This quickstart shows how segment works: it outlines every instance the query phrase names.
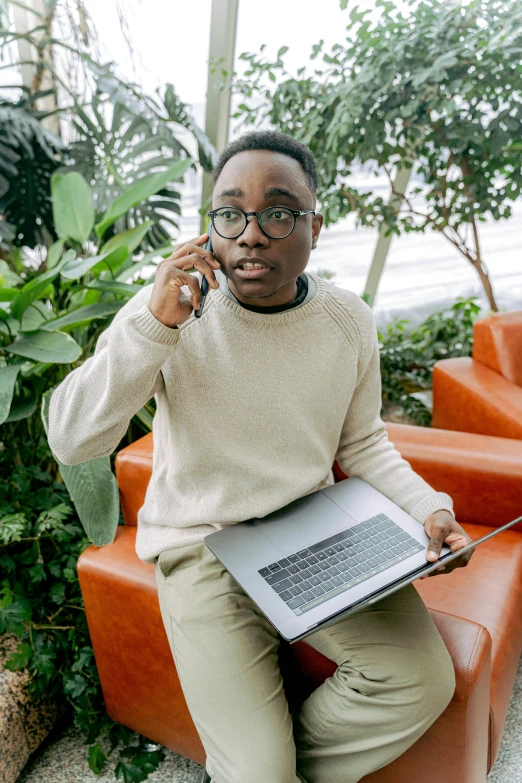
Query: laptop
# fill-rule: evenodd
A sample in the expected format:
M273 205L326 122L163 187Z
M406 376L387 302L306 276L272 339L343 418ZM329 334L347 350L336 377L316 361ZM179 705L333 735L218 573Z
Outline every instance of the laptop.
M443 545L438 561L426 561L426 551L430 539L423 526L379 491L358 477L352 477L302 497L262 518L253 518L230 526L206 536L204 542L287 642L293 643L378 601L418 578L435 570L442 564L460 556L480 543L521 521L522 516L452 553L450 547Z

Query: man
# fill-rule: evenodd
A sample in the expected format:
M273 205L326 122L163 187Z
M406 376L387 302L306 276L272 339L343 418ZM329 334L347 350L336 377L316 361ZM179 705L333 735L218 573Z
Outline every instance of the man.
M278 633L202 541L205 535L242 520L264 516L296 499L333 483L332 464L336 458L346 475L363 477L424 525L431 539L427 558L437 559L444 540L455 552L470 540L453 515L451 497L435 491L405 463L389 441L380 416L381 398L378 342L372 312L359 296L304 271L320 234L324 217L315 210L317 173L310 149L279 132L254 131L233 142L222 154L214 172L212 253L203 248L207 234L177 246L172 256L159 264L155 280L126 303L100 338L94 356L70 374L54 392L50 406L49 445L63 463L72 464L112 453L125 433L132 416L155 394L153 474L138 519L137 554L155 565L161 611L185 698L207 754L207 769L214 783L353 783L399 756L427 730L451 700L455 685L453 666L446 648L417 591L410 585L370 607L306 638L306 642L338 664L337 670L290 716L278 664ZM200 285L191 268L208 277L210 288L201 319L192 316L201 301ZM447 570L467 564L467 554L449 564Z

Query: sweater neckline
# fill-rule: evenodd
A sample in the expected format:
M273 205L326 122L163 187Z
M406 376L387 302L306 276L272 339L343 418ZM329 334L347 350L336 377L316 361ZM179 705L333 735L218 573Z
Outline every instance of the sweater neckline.
M291 309L277 313L260 313L243 308L240 304L232 300L218 289L210 289L208 299L217 306L226 308L229 313L255 324L266 326L275 326L299 320L321 310L326 294L326 285L323 278L311 273L306 272L316 283L317 291L314 297L306 303Z

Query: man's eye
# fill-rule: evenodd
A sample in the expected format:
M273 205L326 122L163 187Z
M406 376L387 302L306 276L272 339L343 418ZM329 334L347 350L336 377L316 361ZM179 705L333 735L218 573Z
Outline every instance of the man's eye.
M287 211L283 210L274 210L267 214L269 219L275 219L276 222L279 222L290 219L290 215Z

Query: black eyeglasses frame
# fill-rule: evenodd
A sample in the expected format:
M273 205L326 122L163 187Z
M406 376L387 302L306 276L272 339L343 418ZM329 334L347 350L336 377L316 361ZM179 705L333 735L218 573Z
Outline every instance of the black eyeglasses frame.
M295 210L285 205L276 205L268 207L261 211L255 212L246 212L235 205L223 205L218 208L208 211L207 214L211 219L213 228L220 237L228 239L237 239L246 229L248 225L248 216L256 216L261 230L266 236L272 239L280 239L287 238L294 231L296 223L296 217L308 214L316 214L315 210ZM260 215L269 210L278 209L283 209L289 212L293 215L294 221L292 228L288 234L283 237L273 237L264 230L260 222ZM246 223L242 231L234 237L223 237L216 228L214 221L214 216L216 212L226 208L234 209L243 213L246 218Z

